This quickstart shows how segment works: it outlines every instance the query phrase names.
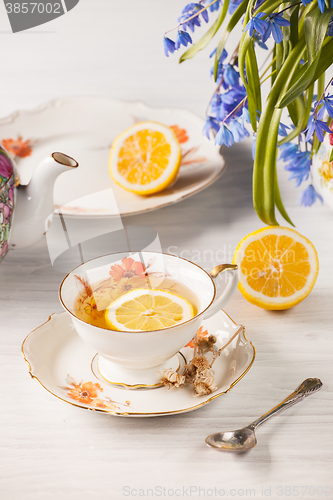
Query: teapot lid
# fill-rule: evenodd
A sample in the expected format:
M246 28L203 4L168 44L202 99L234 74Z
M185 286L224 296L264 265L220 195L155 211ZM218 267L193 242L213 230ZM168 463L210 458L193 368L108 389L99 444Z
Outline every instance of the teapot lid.
M14 170L14 167L12 162L6 151L4 150L2 146L0 146L0 188L10 179L13 174Z

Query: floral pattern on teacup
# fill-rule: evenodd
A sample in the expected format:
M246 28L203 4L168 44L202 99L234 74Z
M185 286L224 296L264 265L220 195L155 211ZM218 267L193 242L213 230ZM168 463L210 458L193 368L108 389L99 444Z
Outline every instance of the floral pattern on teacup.
M209 333L207 330L203 330L203 327L200 327L196 334L193 338L185 347L195 348L195 341L197 342L203 338L209 335Z
M331 183L333 186L333 162L330 162L326 160L324 160L321 165L319 169L319 174L323 181L326 187L327 187L328 183Z
M98 283L92 284L85 278L79 275L75 275L77 282L80 297L78 301L78 306L81 313L90 316L92 320L97 321L103 318L105 309L109 306L110 302L130 291L139 288L150 288L150 279L157 278L164 278L169 275L163 270L154 268L155 259L151 259L145 267L141 261L136 261L130 257L125 257L120 261L111 265L109 272L110 277ZM172 286L170 285L170 291L172 291Z

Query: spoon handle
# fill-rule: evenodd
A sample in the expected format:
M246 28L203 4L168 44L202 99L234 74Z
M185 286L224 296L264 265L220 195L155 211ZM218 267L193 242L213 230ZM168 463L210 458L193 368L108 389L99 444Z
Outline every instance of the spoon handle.
M322 383L320 379L316 378L308 378L302 382L300 386L278 405L268 412L263 415L253 422L248 426L253 429L260 425L269 418L281 411L297 403L306 397L317 391L322 387Z

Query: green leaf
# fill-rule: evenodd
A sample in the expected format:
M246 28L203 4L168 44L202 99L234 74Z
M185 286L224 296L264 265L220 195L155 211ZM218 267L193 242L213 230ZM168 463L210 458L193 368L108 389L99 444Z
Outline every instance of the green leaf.
M329 23L333 14L333 8L327 9L322 14L318 7L317 9L310 12L305 16L304 23L304 30L307 47L309 65L311 65L317 57L319 52L321 51L322 45L326 35L328 26Z
M254 164L253 175L253 201L255 210L262 221L269 225L278 225L275 216L275 176L277 147L278 131L282 110L271 106L267 106L260 120L258 129Z
M291 120L295 126L296 127L298 126L297 125L303 121L303 118L305 109L304 98L302 94L299 96L292 102L288 105L288 110Z
M313 62L305 71L295 84L283 95L281 97L277 104L278 108L283 108L289 104L296 98L304 92L311 84L313 80L318 78L316 72L320 54L319 53L317 57Z
M333 160L333 148L332 148L329 159L329 162L332 162Z
M257 100L254 94L245 77L245 64L249 48L253 42L249 36L247 32L243 36L240 43L238 58L238 65L241 78L247 92L248 103L248 107L251 123L252 128L255 132L257 129Z
M325 41L323 45L323 49L320 56L317 68L317 70L316 74L311 83L312 84L317 80L322 73L323 73L332 65L333 61L333 37L328 37Z
M329 9L322 14L320 13L319 8L308 13L304 21L304 28L306 39L309 62L304 72L300 77L297 82L292 85L288 90L280 99L276 106L281 108L286 106L309 87L313 81L317 80L321 73L317 69L320 59L328 25L333 13L333 9ZM330 57L332 64L333 57L331 52ZM315 27L313 24L314 20L316 23ZM318 14L324 17L318 17ZM325 52L328 50L325 46Z
M214 79L216 82L217 76L218 64L224 48L229 35L238 23L245 12L248 4L248 0L243 0L231 17L228 24L224 30L221 38L218 45L215 58L214 69Z
M297 43L299 39L298 28L298 27L299 5L295 5L297 6L292 10L292 12L290 16L290 42L292 47L294 47Z
M276 44L276 69L277 73L279 72L281 67L283 63L283 46L280 42L280 44Z
M277 8L282 7L280 8L287 6L285 5L290 5L290 6L299 4L299 0L295 0L291 2L284 2L280 0L266 0L261 2L260 6L254 10L255 14L262 12L268 15L269 15L277 9Z
M274 189L274 196L275 204L283 218L291 225L295 228L295 226L289 217L287 212L283 204L279 188L278 181L276 163L275 164L275 168Z
M277 100L283 91L287 88L294 73L298 66L303 53L305 42L303 36L297 44L290 52L285 62L281 68L272 87L267 99L265 108L261 116L258 128L256 145L255 158L253 170L253 197L254 207L261 220L267 224L276 225L275 211L276 199L279 204L279 210L284 211L276 193L275 182L276 154L278 135L278 130L280 122L282 110L276 107Z
M301 95L293 101L289 106L288 104L288 109L290 116L294 118L293 122L295 127L287 136L280 140L278 144L279 146L290 141L296 137L303 131L304 125L308 120L308 116L305 121L304 119L306 112L305 100L303 95ZM292 114L290 111L292 108Z
M245 60L246 64L247 84L245 85L247 90L250 89L255 101L256 105L255 113L258 110L261 114L262 109L261 102L261 93L260 80L256 56L254 48L254 43L252 39L247 51Z
M276 48L277 44L274 44L274 46L272 56L272 66L271 83L271 88L273 85L277 75L276 68Z
M180 63L193 57L200 51L204 49L215 35L223 23L227 13L228 12L229 0L224 0L223 7L219 15L213 24L207 32L199 41L194 44L181 56L179 61Z

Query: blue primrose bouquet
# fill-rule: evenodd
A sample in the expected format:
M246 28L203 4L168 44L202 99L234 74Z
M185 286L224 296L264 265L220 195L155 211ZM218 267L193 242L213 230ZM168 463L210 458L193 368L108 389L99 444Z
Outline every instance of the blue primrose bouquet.
M276 165L278 155L286 164L285 168L290 172L290 178L295 179L297 186L309 179L313 155L317 152L326 132L331 133L330 126L333 115L333 96L329 91L333 78L325 86L325 73L333 62L333 0L308 0L283 2L276 0L223 0L203 0L186 5L178 19L179 25L164 34L164 48L166 56L184 47L190 46L180 57L180 62L190 59L207 45L221 28L222 33L217 48L209 55L215 59L212 73L217 86L209 105L204 131L208 138L215 136L215 144L229 146L249 136L248 128L252 128L254 138L253 149L253 201L255 210L262 221L270 225L277 225L275 209L291 224L292 223L283 205L279 190ZM209 21L209 11L218 13L215 21L199 41L193 44L191 35L201 23ZM300 200L302 205L309 206L322 197L315 191L314 186L310 184L301 194ZM229 57L225 48L229 35L235 29L242 33L235 51ZM258 69L257 52L261 50L268 50L268 56L262 67ZM269 79L269 95L262 106L261 85ZM289 127L281 122L283 109L290 119ZM226 26L222 26L228 13L230 14ZM273 48L269 50L266 44L268 39ZM175 36L168 34L174 30Z

